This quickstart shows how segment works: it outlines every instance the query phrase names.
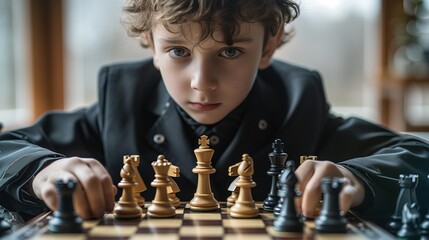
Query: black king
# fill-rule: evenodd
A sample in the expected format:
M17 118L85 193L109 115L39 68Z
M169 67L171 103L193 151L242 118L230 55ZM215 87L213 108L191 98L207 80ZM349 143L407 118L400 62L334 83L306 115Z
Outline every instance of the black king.
M272 177L271 189L263 203L263 209L269 211L273 211L275 206L278 204L279 199L278 192L278 188L277 184L279 175L284 168L286 160L287 160L288 154L284 152L284 143L280 139L276 139L272 144L273 152L269 153L268 156L271 163L270 168L267 172L268 175Z

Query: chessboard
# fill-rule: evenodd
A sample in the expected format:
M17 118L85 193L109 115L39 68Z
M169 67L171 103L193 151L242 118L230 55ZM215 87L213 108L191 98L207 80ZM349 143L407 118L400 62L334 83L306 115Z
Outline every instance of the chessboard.
M174 239L178 240L203 239L246 239L250 240L255 239L261 240L268 239L351 239L355 240L364 239L396 239L393 235L371 222L362 219L352 212L347 213L348 224L346 233L316 233L313 221L305 221L304 233L278 232L273 228L274 217L273 213L263 210L261 202L256 204L259 209L259 214L256 218L240 219L231 217L226 203L221 202L216 210L208 212L202 212L190 211L190 203L181 203L176 210L176 216L171 218L153 218L146 215L146 210L150 203L146 203L141 218L125 220L115 218L113 214L105 214L102 219L83 221L83 233L49 233L48 224L52 216L52 212L42 214L17 231L5 237L7 239L34 239L39 240L62 239L70 240L85 239L126 239L130 240L141 239L160 239L165 240Z

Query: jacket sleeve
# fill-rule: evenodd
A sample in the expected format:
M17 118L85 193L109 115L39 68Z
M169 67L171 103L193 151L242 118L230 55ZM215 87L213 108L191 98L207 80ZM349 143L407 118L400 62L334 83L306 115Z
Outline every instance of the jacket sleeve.
M37 172L47 163L66 157L74 156L95 158L103 162L102 146L100 138L100 125L98 105L94 106L68 113L62 112L50 112L43 116L33 125L29 127L0 134L0 204L11 211L28 211L33 210L38 207L43 208L43 203L31 197L26 188L27 184Z
M338 117L331 116L328 121L322 137L323 141L320 144L319 156L323 159L334 161L345 167L361 180L365 187L365 198L363 203L355 210L364 216L375 218L385 218L393 214L399 191L398 179L400 174L418 174L420 180L416 190L416 194L420 205L425 209L428 207L427 199L429 199L429 185L428 181L429 167L429 144L425 140L409 135L395 133L378 125L366 121L358 118L343 119Z

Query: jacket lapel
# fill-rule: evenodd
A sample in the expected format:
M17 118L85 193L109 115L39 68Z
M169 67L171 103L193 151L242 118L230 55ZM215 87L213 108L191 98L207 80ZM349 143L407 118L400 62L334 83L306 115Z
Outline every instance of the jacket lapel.
M181 174L195 184L197 183L197 176L191 171L196 165L196 159L193 150L195 145L192 143L184 140L188 134L185 132L187 128L181 118L174 105L173 101L169 96L161 80L158 91L156 104L153 109L160 116L148 133L146 137L146 141L160 153L166 157L173 164L180 167ZM153 140L156 135L165 137L163 143L157 143ZM195 143L197 143L197 139L195 139Z

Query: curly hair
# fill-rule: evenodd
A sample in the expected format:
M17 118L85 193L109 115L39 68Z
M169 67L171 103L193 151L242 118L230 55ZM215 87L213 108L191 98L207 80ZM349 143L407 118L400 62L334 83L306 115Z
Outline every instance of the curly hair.
M138 37L143 47L150 47L148 39L155 24L162 23L166 29L170 31L169 24L181 24L187 22L194 22L200 24L201 29L200 42L209 37L213 38L213 34L217 29L223 32L225 44L232 45L234 37L238 35L240 30L239 26L240 22L261 22L265 29L265 41L269 35L275 36L279 29L286 24L294 20L299 14L299 5L292 0L127 0L123 8L124 13L122 21L127 30L128 34L133 37ZM285 32L280 45L286 42L290 39L292 32Z

